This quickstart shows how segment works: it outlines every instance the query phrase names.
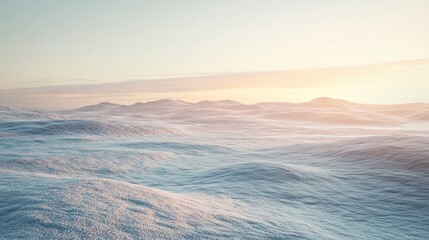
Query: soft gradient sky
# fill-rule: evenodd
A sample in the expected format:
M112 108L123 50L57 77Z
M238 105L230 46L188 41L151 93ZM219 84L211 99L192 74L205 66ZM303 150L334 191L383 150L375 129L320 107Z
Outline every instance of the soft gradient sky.
M420 58L424 63L429 57L429 0L333 0L321 1L315 0L289 1L260 0L166 1L158 0L154 1L38 0L0 0L0 89L7 89L76 84L101 84L121 81L193 74L215 74L233 72L248 72L320 68L415 60ZM421 93L421 87L429 93L429 84L427 63L417 69L397 70L397 74L387 73L389 77L382 76L367 83L366 87L379 89L377 102L420 101L429 101L429 94ZM317 81L327 81L323 76L318 80L317 71L312 71L312 94L303 90L291 93L286 80L283 87L276 85L253 89L246 93L228 93L231 88L223 88L211 95L244 101L303 100L316 95L337 95L318 87ZM202 99L206 93L200 96L194 90L187 95L170 88L166 91L173 98ZM131 92L134 100L145 100L156 96ZM362 101L375 101L373 97L365 98L365 92L359 97L350 97ZM398 82L405 80L413 86L408 89ZM178 78L175 86L179 86L182 78ZM8 103L14 105L13 99L8 99ZM204 88L197 91L208 91ZM333 86L339 88L345 85Z

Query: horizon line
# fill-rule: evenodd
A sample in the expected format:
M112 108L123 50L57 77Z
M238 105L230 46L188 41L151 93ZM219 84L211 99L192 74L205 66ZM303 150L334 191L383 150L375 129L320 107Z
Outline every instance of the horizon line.
M11 107L7 105L0 104L0 107L5 107L11 109L17 110L38 111L56 112L69 111L76 110L88 107L97 106L104 104L117 105L117 106L128 107L133 106L139 104L146 104L157 103L165 101L180 102L191 105L206 102L216 103L223 102L233 102L239 105L250 106L261 104L302 104L315 102L320 101L325 101L335 103L357 104L361 105L372 106L387 106L410 105L428 105L429 107L429 102L409 102L389 104L390 103L364 103L352 101L340 98L334 98L323 96L306 101L293 102L291 101L263 101L249 104L243 103L237 100L232 99L212 100L188 101L183 100L179 99L165 98L161 98L156 100L142 101L138 101L131 104L122 104L109 101L105 101L69 109L55 110L45 110L34 108L35 109L27 108Z

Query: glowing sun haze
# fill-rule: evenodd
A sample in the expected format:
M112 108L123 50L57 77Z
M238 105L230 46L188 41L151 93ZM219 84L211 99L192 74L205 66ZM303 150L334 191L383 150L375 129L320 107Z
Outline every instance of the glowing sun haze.
M266 101L307 101L317 97L325 96L369 103L429 102L429 30L429 1L422 0L296 1L110 1L0 1L0 104L26 108L63 109L104 101L127 103L165 98L183 99L189 101L231 99L247 103Z

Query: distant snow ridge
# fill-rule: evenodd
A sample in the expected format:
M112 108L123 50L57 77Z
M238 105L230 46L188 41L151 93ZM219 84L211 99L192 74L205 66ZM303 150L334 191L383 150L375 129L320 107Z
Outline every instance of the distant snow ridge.
M74 110L76 111L90 111L107 110L111 110L122 106L122 105L110 103L108 102L103 102L96 105L93 105L87 106L80 108Z
M427 122L429 118L429 104L418 103L410 104L384 105L375 105L354 103L339 99L335 99L324 97L307 102L301 103L271 102L252 104L248 105L229 100L211 101L206 100L195 103L191 103L178 100L165 99L142 103L137 103L128 106L109 103L102 103L77 109L68 113L79 113L83 114L90 113L121 116L126 114L126 116L163 118L184 123L207 123L212 124L218 122L225 122L225 120L256 121L260 119L279 121L284 121L293 124L316 124L333 125L356 126L398 126L409 123L416 122Z
M12 108L4 106L0 106L0 120L25 120L46 119L63 119L66 117L62 115L57 113L44 112L36 111L29 111Z
M0 106L0 111L12 111L15 110L11 108L6 106Z

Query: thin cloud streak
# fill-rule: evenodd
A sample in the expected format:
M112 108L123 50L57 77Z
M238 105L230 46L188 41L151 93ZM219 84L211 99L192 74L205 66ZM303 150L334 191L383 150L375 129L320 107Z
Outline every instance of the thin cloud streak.
M348 87L366 84L374 84L374 79L380 77L379 81L383 81L386 86L386 91L389 91L389 84L393 84L391 77L406 75L410 78L417 76L421 78L426 77L413 73L422 69L429 69L429 59L395 62L357 66L330 68L308 69L288 71L241 73L201 76L177 77L158 79L137 80L109 83L68 85L0 90L0 104L16 107L50 109L77 107L87 104L91 104L101 101L109 101L125 103L132 101L141 101L154 99L154 95L170 98L187 98L187 93L192 93L192 99L196 99L195 95L199 92L233 91L235 90L246 91L246 89L279 89L305 91L309 89ZM412 82L412 79L399 78L394 82L405 81ZM272 101L273 99L266 98L259 101ZM199 99L204 101L204 95ZM240 100L246 102L246 99L235 99ZM234 99L233 94L229 99ZM127 99L128 95L133 97ZM420 78L415 81L422 81Z

